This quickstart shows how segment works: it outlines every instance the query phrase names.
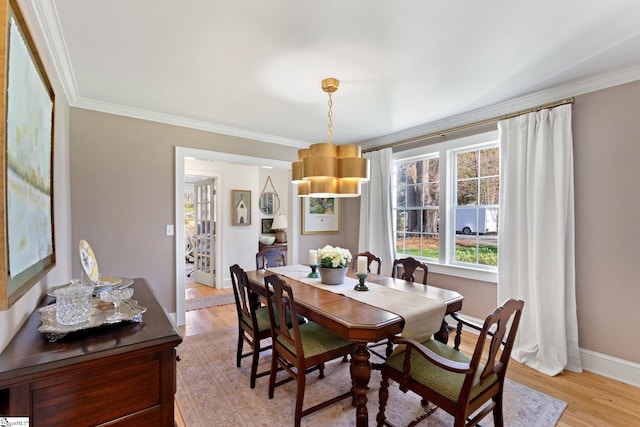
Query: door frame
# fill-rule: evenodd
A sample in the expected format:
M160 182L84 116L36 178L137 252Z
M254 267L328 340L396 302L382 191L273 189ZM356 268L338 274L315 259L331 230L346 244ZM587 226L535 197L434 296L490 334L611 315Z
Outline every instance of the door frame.
M175 224L180 225L184 224L184 191L185 159L190 158L194 159L224 162L232 164L239 164L271 167L285 169L291 169L291 162L241 155L225 153L200 149L176 146L175 151ZM177 326L183 326L185 322L185 277L184 270L185 248L184 243L185 239L183 226L175 226L175 242L176 264L175 268L176 276L176 309L175 318ZM215 287L222 290L224 282L223 258L222 247L224 236L224 224L219 224L216 233L216 252L221 255L216 257L215 264L217 274L215 276ZM224 198L219 196L216 208L218 214L218 218L222 218ZM293 229L292 235L289 239L292 248L297 247L297 233ZM221 174L214 175L217 181L218 188L223 188L223 178ZM290 210L293 204L289 199Z

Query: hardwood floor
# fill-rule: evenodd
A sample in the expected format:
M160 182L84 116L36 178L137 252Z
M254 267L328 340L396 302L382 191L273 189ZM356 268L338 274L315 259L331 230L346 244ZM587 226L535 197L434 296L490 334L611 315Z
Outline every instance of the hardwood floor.
M512 360L509 366L507 376L513 380L565 401L568 405L558 423L557 427L594 426L602 427L613 426L640 426L640 388L636 387L589 372L579 374L568 372L552 377L542 374L529 367ZM237 325L235 305L231 304L187 312L186 325L180 329L184 337ZM190 297L231 293L231 289L219 290L187 282L187 295ZM473 335L463 334L461 350L467 353L472 351L474 344ZM176 426L186 427L179 412L176 405ZM536 421L532 420L532 427Z

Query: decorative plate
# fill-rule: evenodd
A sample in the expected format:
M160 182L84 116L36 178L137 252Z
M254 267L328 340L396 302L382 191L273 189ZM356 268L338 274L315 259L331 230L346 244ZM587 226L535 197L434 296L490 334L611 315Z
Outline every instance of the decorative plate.
M97 261L93 252L90 246L86 240L81 239L79 245L79 249L80 261L84 271L91 282L96 283L99 279L99 273Z

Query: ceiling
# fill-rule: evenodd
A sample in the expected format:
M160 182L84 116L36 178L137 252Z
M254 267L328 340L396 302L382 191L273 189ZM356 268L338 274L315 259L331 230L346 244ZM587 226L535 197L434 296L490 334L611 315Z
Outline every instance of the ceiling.
M335 144L360 143L366 148L538 105L612 85L640 79L640 2L633 0L540 0L536 1L348 0L311 1L295 0L108 0L21 0L29 4L39 23L72 106L119 114L300 147L327 140L328 96L320 88L321 79L332 76L340 80L340 88L333 96L333 137Z

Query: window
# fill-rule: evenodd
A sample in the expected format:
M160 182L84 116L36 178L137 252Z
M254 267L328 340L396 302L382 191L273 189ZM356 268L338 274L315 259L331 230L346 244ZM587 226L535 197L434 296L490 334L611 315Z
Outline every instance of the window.
M431 145L394 154L395 230L396 253L400 256L410 256L424 258L432 265L490 271L495 273L497 265L497 252L500 155L496 131L485 134Z
M468 149L455 152L455 197L453 209L454 214L455 245L454 258L456 262L493 266L497 266L497 244L499 181L499 149L496 145L484 148Z
M396 219L396 251L405 255L432 258L438 259L439 255L439 235L438 231L440 194L439 171L439 157L433 157L417 160L413 160L396 164L395 170L396 182L396 204L397 208Z

